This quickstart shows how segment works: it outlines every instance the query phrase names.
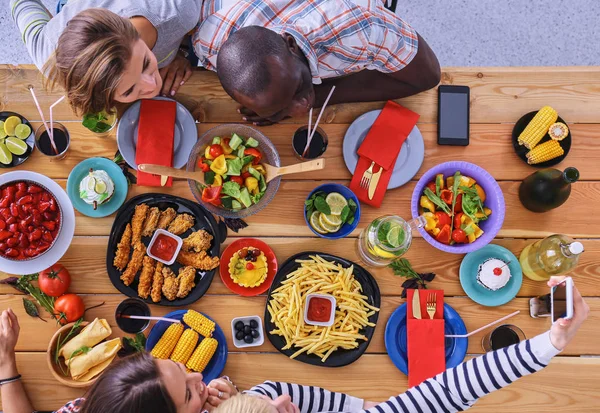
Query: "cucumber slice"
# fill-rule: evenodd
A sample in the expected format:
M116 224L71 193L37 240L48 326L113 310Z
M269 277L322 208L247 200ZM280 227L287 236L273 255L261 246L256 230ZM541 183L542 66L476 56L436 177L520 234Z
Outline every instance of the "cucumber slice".
M255 148L259 146L259 142L255 139L251 137L250 136L246 142L246 146L250 147L254 147Z
M221 138L219 137L214 137L212 141L212 144L221 144Z
M246 208L250 207L252 204L252 203L248 189L244 187L245 188L242 188L240 193L240 197L239 199Z
M242 138L240 138L237 134L233 133L231 139L229 143L229 146L234 150L236 150L240 144L244 143L243 142Z

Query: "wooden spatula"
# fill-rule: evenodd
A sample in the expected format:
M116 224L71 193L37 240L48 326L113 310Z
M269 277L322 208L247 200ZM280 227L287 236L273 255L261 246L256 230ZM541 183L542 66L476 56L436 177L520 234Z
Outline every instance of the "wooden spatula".
M170 176L174 178L189 179L194 180L204 185L204 174L202 171L198 171L192 172L188 171L160 165L150 164L138 164L138 170L148 173L157 175L166 176Z

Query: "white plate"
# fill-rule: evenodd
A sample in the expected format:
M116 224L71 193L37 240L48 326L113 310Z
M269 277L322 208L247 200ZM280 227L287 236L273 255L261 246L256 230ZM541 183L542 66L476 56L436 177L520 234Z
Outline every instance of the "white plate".
M49 190L55 198L59 205L61 210L61 228L57 238L52 246L43 254L30 260L20 261L8 260L0 255L0 271L12 274L29 274L39 272L55 264L64 255L71 244L73 238L75 226L75 215L73 206L66 192L53 180L43 175L34 172L26 171L14 171L0 175L0 187L9 182L25 180L32 181L38 183Z

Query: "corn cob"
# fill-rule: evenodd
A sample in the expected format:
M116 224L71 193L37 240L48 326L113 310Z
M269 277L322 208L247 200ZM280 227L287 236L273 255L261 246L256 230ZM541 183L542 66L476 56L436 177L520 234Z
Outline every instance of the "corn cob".
M168 359L179 340L182 334L184 329L183 325L179 323L175 323L170 325L157 343L152 350L151 353L152 356L159 359Z
M557 141L561 141L568 136L569 130L566 124L565 124L561 122L557 122L550 126L549 129L548 133L552 139Z
M188 310L183 317L183 321L189 326L204 337L211 337L215 329L215 323L203 315L193 310Z
M205 338L196 349L186 364L186 367L193 370L197 372L202 372L206 367L212 358L216 351L218 343L214 338Z
M520 145L525 145L526 148L533 149L547 133L551 125L555 123L558 118L557 112L549 106L545 106L538 111L538 112L518 137L518 141Z
M537 146L526 154L527 159L529 164L538 164L549 160L554 159L564 154L564 150L563 149L558 142L554 140L551 140Z
M183 333L171 355L170 359L176 362L181 363L185 365L192 354L194 350L199 339L198 334L194 330L190 329L186 329Z

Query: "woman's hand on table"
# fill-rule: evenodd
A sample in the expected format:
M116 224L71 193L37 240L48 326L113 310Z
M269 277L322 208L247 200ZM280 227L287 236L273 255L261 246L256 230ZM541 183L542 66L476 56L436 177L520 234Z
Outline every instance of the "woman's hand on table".
M232 397L238 393L238 392L234 385L228 380L224 378L219 378L211 381L207 386L209 395L205 407L206 410L210 411L215 408L219 406L222 402Z
M551 341L555 348L562 351L575 336L577 331L588 316L590 310L577 288L573 285L573 302L574 310L572 319L560 319L552 325L550 332ZM554 287L564 281L566 277L564 276L553 276L548 282L548 287Z
M20 328L17 317L13 311L10 308L1 312L0 319L0 379L3 379L17 375L16 369L15 348L19 334Z
M163 87L161 93L162 95L171 97L175 95L180 87L192 76L192 68L188 59L178 53L173 61L167 66L159 70L161 76L163 80Z

